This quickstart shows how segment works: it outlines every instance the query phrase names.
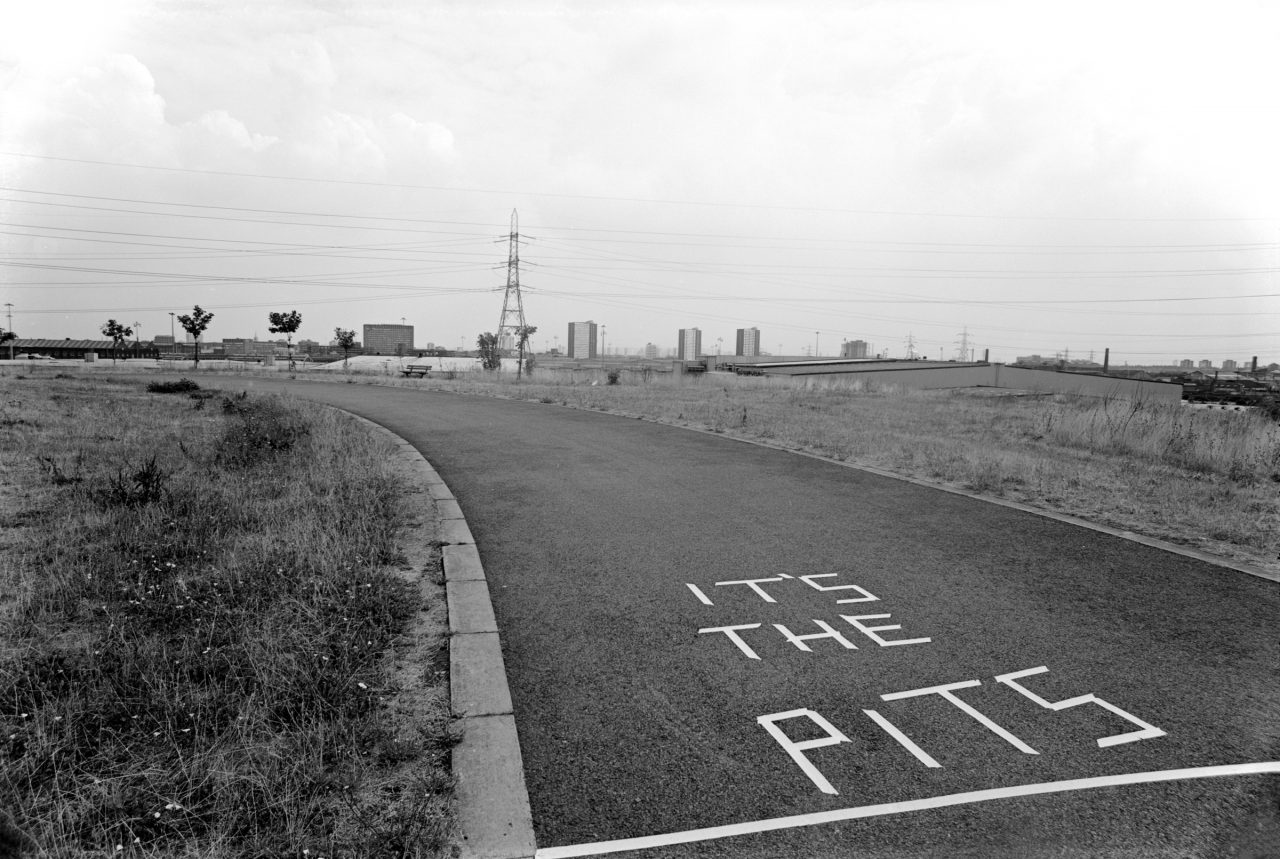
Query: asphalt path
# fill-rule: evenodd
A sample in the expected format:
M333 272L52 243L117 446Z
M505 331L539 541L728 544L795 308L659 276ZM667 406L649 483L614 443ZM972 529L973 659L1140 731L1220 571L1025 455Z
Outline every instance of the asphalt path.
M571 847L799 816L773 831L672 842L622 856L987 857L1223 857L1280 855L1280 774L1148 777L1142 774L1280 761L1280 585L1080 527L811 458L624 417L533 403L369 386L256 381L236 384L292 393L349 409L391 428L422 451L454 491L481 552L502 637L540 855L569 855ZM814 814L879 805L884 815L814 824ZM932 809L910 803L939 796L957 804Z

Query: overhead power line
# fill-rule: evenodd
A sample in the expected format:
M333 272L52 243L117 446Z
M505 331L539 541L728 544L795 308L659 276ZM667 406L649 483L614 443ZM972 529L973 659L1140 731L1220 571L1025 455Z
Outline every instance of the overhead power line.
M1122 217L1039 215L1002 215L996 214L864 209L717 201L707 201L534 191L527 190L385 182L281 175L234 171L205 170L100 160L73 158L20 152L0 151L0 155L65 163L72 163L163 172L348 186L502 195L506 197L518 196L703 207L894 217L911 217L974 220L1042 222L1154 223L1269 222L1278 219L1269 217Z

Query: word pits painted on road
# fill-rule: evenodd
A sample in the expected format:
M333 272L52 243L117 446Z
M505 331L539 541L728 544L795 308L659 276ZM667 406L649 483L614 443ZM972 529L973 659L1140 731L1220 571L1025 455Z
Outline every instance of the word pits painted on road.
M808 750L852 742L848 736L821 714L806 708L759 716L756 720L780 745L818 789L827 794L839 793L804 753ZM1163 736L1165 732L1117 706L1089 693L1057 702L1050 702L1018 683L1020 679L1048 672L1048 667L1040 666L995 676L996 682L1007 686L1045 709L1059 711L1086 704L1094 704L1135 725L1139 729L1096 739L1097 745L1102 748ZM880 699L886 703L933 695L938 695L1023 754L1038 755L1038 751L955 694L958 690L980 686L982 681L974 679L903 691L880 694ZM939 762L877 710L863 708L861 712L927 768L941 768ZM825 736L799 741L792 739L779 727L779 723L803 718L822 730Z

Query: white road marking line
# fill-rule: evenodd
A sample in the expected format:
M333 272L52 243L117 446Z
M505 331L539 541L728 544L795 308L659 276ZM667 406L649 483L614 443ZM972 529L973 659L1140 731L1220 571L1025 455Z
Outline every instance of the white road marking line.
M807 750L852 741L820 714L805 708L765 715L757 717L757 722L771 734L822 792L833 795L838 793L803 753ZM808 718L828 733L826 737L802 741L793 741L785 735L775 723L801 717Z
M754 629L760 627L760 623L718 627L711 627L699 629L697 634L704 634L714 632L724 632L736 646L749 658L759 660L760 658L748 644L737 634L737 630Z
M915 757L930 768L939 768L943 766L922 749L888 720L875 710L863 709L863 713L869 717Z
M814 623L825 631L818 633L802 635L794 633L785 625L776 623L772 625L779 631L794 645L799 649L806 652L813 652L806 642L830 637L846 649L857 649L855 645L824 621L815 618Z
M686 583L688 587L701 602L705 605L713 605L713 603L702 591L697 585L690 583Z
M765 602L776 603L777 601L761 588L759 583L782 581L782 577L770 577L748 580L730 580L713 583L715 587L745 584L757 593Z
M686 831L592 843L536 849L535 859L563 859L637 850L844 821L1028 796L1138 784L1244 775L1280 774L1280 760L1105 776L992 789L769 819Z
M1025 754L1038 755L1039 752L974 708L954 695L952 690L967 688L981 685L981 680L971 680L881 695L883 701L893 701L932 694L936 694L948 701Z
M1100 748L1163 736L1167 733L1120 708L1091 694L1083 695L1057 702L1050 702L1028 690L1016 681L1024 677L1037 675L1048 672L1048 668L1044 666L998 675L996 681L1009 686L1043 707L1055 711L1059 711L1089 703L1093 703L1139 726L1140 730L1098 739L1097 743Z
M909 639L887 640L876 634L881 631L901 630L901 625L896 624L871 627L863 625L860 621L891 618L892 614L876 614L861 616L840 616L845 620L878 644L883 647L930 643L932 639L928 637Z

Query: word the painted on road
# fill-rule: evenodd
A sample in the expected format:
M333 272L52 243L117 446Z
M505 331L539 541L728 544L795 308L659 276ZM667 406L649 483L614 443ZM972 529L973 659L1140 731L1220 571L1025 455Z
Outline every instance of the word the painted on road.
M809 750L853 742L821 714L806 708L758 716L757 722L776 740L810 780L825 794L839 793L805 754ZM1059 711L1087 704L1094 704L1137 726L1137 730L1096 739L1098 746L1103 748L1163 736L1166 732L1091 693L1055 702L1048 701L1025 687L1018 680L1048 672L1046 666L999 674L994 679L1045 709ZM1024 754L1039 755L1038 751L957 696L956 691L981 685L981 680L965 680L935 686L882 694L881 701L892 702L932 695L939 696ZM943 766L919 745L875 709L863 709L862 713L926 767L937 768ZM779 727L779 723L802 718L824 732L825 736L804 740L793 740Z
M783 573L772 577L715 582L714 587L745 587L767 603L777 603L772 590L766 586L781 582L798 581L817 591L826 592L842 592L853 591L858 595L835 599L837 605L880 601L878 597L857 584L823 584L816 580L837 577L837 572L796 577ZM872 625L866 622L888 619L893 615L885 614L839 615L841 619L879 646L888 647L929 643L932 639L928 637L906 638L887 638L879 634L901 630L901 624ZM844 633L823 620L814 618L811 622L819 628L820 632L800 634L783 624L773 622L772 627L800 651L813 653L810 642L827 639L845 650L859 649ZM763 623L746 623L700 628L698 634L723 634L747 658L757 660L761 659L741 633L763 627ZM716 605L699 586L687 582L687 586L699 601L708 606Z

